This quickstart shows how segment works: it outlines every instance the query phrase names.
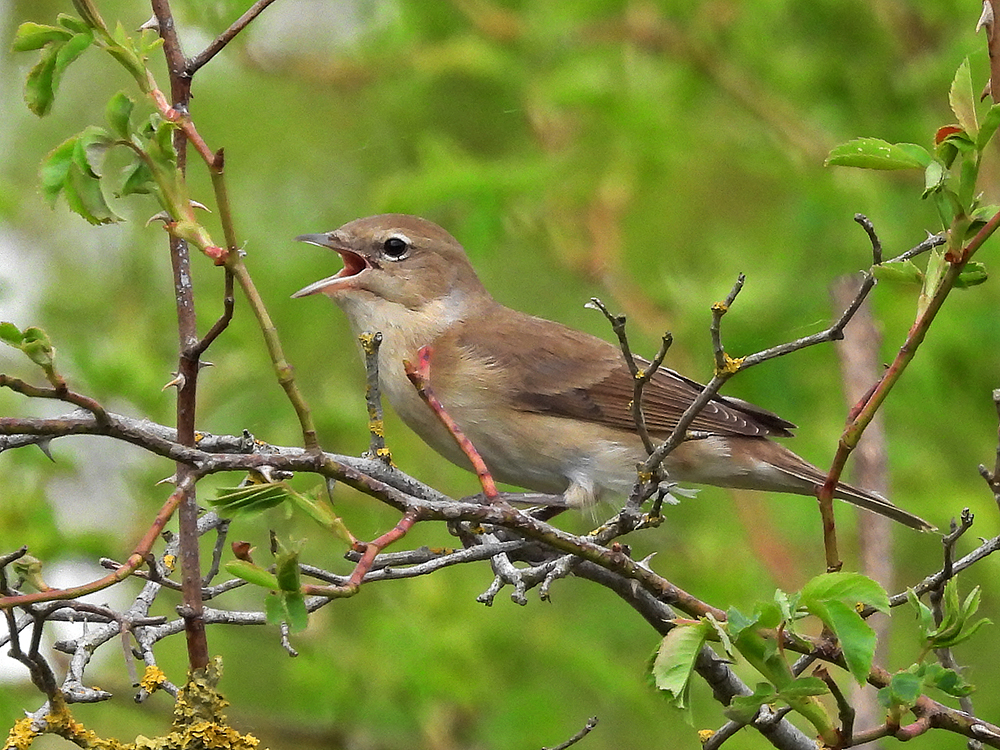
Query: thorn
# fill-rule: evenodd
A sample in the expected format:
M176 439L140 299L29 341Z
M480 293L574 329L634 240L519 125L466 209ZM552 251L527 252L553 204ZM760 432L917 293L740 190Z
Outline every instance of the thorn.
M152 30L159 33L159 23L157 18L154 14L151 18L138 27L138 31Z
M41 452L51 461L55 464L55 460L50 450L50 446L52 438L46 438L39 441L36 444Z
M165 484L169 484L176 485L177 480L176 473L169 476L156 482L154 486L157 486Z
M173 379L169 381L161 388L161 392L171 387L177 387L179 390L185 384L186 380L184 376L177 373L171 373L174 375Z
M994 15L992 6L989 0L983 0L983 9L976 26L976 32L978 33L982 28L986 28L988 37L992 37L992 28L994 21Z
M169 213L165 211L162 211L155 214L148 219L144 226L147 227L151 224L157 221L161 221L165 224L169 224L173 222L173 220Z
M194 208L200 209L205 211L209 213L212 213L211 209L199 202L195 200L190 200L190 205Z

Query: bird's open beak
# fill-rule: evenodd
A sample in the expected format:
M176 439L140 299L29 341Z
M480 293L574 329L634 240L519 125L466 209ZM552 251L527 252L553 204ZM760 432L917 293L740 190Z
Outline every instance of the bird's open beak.
M322 293L367 269L370 265L362 255L334 244L329 234L307 234L298 236L295 240L331 249L337 252L341 257L345 266L335 275L322 279L307 286L294 293L291 297L298 298L318 293Z

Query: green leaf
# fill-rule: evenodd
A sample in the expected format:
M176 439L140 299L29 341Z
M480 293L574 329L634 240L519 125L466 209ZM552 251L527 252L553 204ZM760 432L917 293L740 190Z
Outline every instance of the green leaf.
M981 263L976 261L969 261L955 280L955 287L960 288L966 288L979 285L988 280L988 273L985 266Z
M762 705L774 703L778 697L777 691L771 684L762 682L757 684L752 694L744 696L735 696L724 710L725 716L731 720L743 723L748 723L753 720Z
M823 573L807 582L800 593L800 603L808 609L810 601L837 600L851 605L862 604L883 612L888 612L890 607L887 593L877 582L859 573L848 572Z
M949 94L949 103L960 125L971 137L975 138L978 132L978 126L975 103L976 99L973 89L969 61L967 57L959 67L953 80Z
M287 620L283 597L278 592L273 592L265 597L265 609L266 621L270 624L278 626Z
M886 613L889 609L888 595L880 585L871 579L858 573L841 572L823 574L808 581L800 593L800 603L807 611L816 616L832 631L837 638L850 673L861 683L866 679L871 668L877 639L873 630L860 616L857 607L864 605Z
M22 333L22 342L20 348L35 364L41 367L48 373L53 372L55 351L47 334L42 329L35 327L28 327Z
M57 23L62 27L73 33L87 33L91 28L82 20L60 12L57 17Z
M921 168L925 168L931 163L931 155L921 146L914 144L891 144L878 138L859 138L837 146L830 152L825 165L887 170Z
M731 607L727 612L726 625L731 639L736 640L744 630L754 627L756 620L748 617L735 607Z
M295 507L302 511L324 528L332 532L349 545L355 541L342 520L333 511L330 505L310 494L301 494L288 487L289 499Z
M123 92L118 92L108 102L105 112L106 119L112 131L121 139L125 140L129 139L131 131L130 126L130 117L135 103Z
M915 704L922 692L922 679L918 676L909 672L901 672L894 675L891 679L889 685L880 689L877 695L880 704L887 709L902 708L907 709Z
M912 588L907 588L907 598L909 603L915 610L918 620L918 624L920 628L922 637L925 638L935 628L933 613L929 607L921 602L915 592Z
M54 72L53 83L53 91L57 88L60 80L67 67L83 53L93 42L93 34L89 31L74 35L71 39L61 46L57 54Z
M121 189L118 194L120 196L125 196L133 194L149 194L155 186L155 181L151 171L145 162L138 158L133 164L126 168L125 173L125 178Z
M674 705L682 710L688 708L690 678L696 661L710 629L706 624L701 622L691 625L678 625L668 632L662 641L653 662L652 674L657 688L670 694Z
M99 167L107 150L113 143L112 139L105 129L94 126L89 126L78 135L73 152L73 161L82 173L92 178L101 178Z
M116 26L113 36L115 44L108 45L107 50L134 78L144 93L148 91L148 84L146 67L142 56L137 50L132 40L125 31L120 21Z
M0 340L9 345L19 349L22 342L22 335L19 329L13 323L4 321L6 322L0 322Z
M244 486L232 488L219 488L217 497L208 501L224 516L231 516L243 513L259 512L277 506L286 500L288 495L287 486L282 482L265 482L263 483L251 483Z
M100 181L87 174L83 173L74 163L70 169L64 185L64 194L70 209L94 225L113 223L122 220L111 209L106 200L101 189Z
M934 158L928 165L925 170L925 188L922 197L925 198L932 193L940 189L945 183L947 179L947 171L942 163Z
M976 139L976 146L979 151L983 151L992 138L1000 124L1000 104L993 104L985 115L981 124L979 132Z
M61 44L57 43L49 43L42 51L38 61L31 69L26 79L24 98L29 109L36 115L40 117L45 116L51 109L54 98L54 73L56 65L56 60Z
M281 592L283 600L286 617L286 621L292 633L300 632L306 629L308 625L308 613L304 597L299 591L294 592Z
M231 575L237 577L250 583L276 592L280 587L274 574L254 564L244 560L231 560L224 565L225 570Z
M276 575L280 590L287 592L298 592L301 586L298 562L300 544L291 544L287 546L278 539L278 552L276 556Z
M902 284L921 284L924 276L920 268L910 260L879 264L873 267L872 272L876 280Z
M172 171L176 169L176 152L173 145L173 134L178 126L171 122L157 119L154 126L154 130L148 144L147 153L156 167L165 171Z
M956 671L945 667L936 662L930 662L925 665L923 681L925 685L932 687L954 697L964 697L974 692L974 686L969 683Z
M810 676L797 678L790 684L781 689L778 693L778 697L786 700L810 696L823 695L828 693L829 689L824 681L818 677Z
M276 625L287 623L291 632L299 632L307 628L308 614L303 597L299 594L293 594L286 592L275 592L268 595L265 599L265 611L267 622Z
M860 616L855 608L839 600L832 599L821 603L817 602L811 610L836 636L844 656L846 664L853 677L861 684L865 682L871 669L877 643L876 633Z
M43 194L50 204L54 204L57 197L63 189L69 170L73 163L73 156L78 136L73 136L62 143L47 156L40 169L40 181Z
M72 33L63 28L56 27L29 22L25 22L19 26L12 43L11 51L28 51L42 48L47 44L55 41L64 42L72 38Z

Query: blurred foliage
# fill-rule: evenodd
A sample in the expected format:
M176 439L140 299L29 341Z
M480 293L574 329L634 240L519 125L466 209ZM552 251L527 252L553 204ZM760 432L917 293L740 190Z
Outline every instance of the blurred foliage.
M867 213L891 256L916 244L939 227L918 173L879 174L822 167L830 147L859 135L929 145L936 128L949 122L947 90L959 62L970 55L976 89L985 81L985 41L973 34L978 6L955 0L578 1L453 0L449 2L280 0L196 77L192 115L212 148L224 147L231 198L248 263L276 321L328 450L359 454L367 444L363 371L343 318L325 301L288 299L291 292L339 267L335 256L290 240L384 210L418 213L444 225L464 243L487 285L507 304L608 336L605 319L582 306L594 294L629 315L634 347L651 355L663 329L675 335L667 364L703 380L710 375L709 309L744 271L749 281L722 328L733 357L818 330L833 317L826 289L833 278L869 265L870 244L851 216ZM295 641L300 657L287 658L273 629L210 631L210 647L224 657L231 719L273 747L517 747L558 744L596 713L602 722L586 740L590 748L694 745L693 734L647 683L646 664L660 639L607 592L575 579L556 584L552 603L484 608L474 600L493 577L485 563L412 581L371 586L357 598L331 603ZM88 124L102 124L108 98L133 84L110 60L91 49L66 72L50 116L40 121L23 105L20 89L32 56L3 53L0 218L0 319L47 330L69 383L112 409L169 423L177 343L169 262L162 228L144 223L159 207L147 196L112 202L126 223L94 228L59 205L53 212L38 189L37 166L52 149ZM975 466L993 461L997 425L990 398L1000 366L1000 291L992 280L952 298L886 409L894 501L942 526L965 505L978 512L977 535L997 534L996 511ZM631 540L637 558L657 550L656 570L710 602L748 608L777 585L794 590L824 566L818 514L808 500L707 490L669 511L664 527ZM169 463L122 451L111 490L80 492L68 509L53 480L80 485L95 452L117 450L98 438L54 442L55 467L34 449L1 456L0 550L28 543L41 559L125 556L167 491L152 484L173 471ZM200 429L290 444L299 438L294 416L275 381L257 327L239 300L235 322L210 351L200 387ZM727 390L802 424L795 450L821 465L831 459L845 411L834 350L824 347L776 361L738 377ZM119 696L112 706L82 707L78 715L103 734L155 733L169 712L163 696L134 707L121 661L110 658L99 680ZM476 491L474 479L435 456L389 415L388 440L400 468L456 496ZM250 4L247 0L175 1L179 30L188 55L196 52ZM882 284L873 295L890 359L913 319L914 289ZM939 566L938 540L899 529L899 585L915 582ZM393 513L343 488L336 509L356 535L370 539L396 522ZM4 51L21 20L51 23L69 2L20 0L1 5ZM221 311L222 274L200 256L193 269L203 331ZM302 520L303 560L339 568L340 549ZM911 663L916 637L908 614L897 614L890 669ZM143 2L100 0L101 13L134 30L150 16ZM984 585L981 611L997 620L996 562L986 561L966 579ZM7 726L39 697L21 688L0 692L0 725ZM720 714L703 683L691 691L694 726L716 726ZM160 647L168 678L180 682L184 667L182 642ZM2 414L59 413L0 391ZM265 524L239 520L232 534L266 548ZM995 156L981 170L987 203L1000 202ZM443 529L419 528L406 544L451 545ZM191 195L209 204L210 186L203 169L192 166ZM0 350L0 369L28 378L29 366ZM978 641L977 665L995 663L1000 645ZM976 695L982 716L998 715L1000 695ZM759 736L744 732L740 747L762 747ZM937 735L915 740L916 747L943 747ZM577 517L562 522L582 531L592 519ZM989 245L978 259L995 267Z

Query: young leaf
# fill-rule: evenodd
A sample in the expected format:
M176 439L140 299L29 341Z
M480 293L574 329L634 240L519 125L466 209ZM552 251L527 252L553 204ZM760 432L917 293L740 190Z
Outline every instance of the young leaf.
M981 151L988 145L1000 124L1000 104L993 104L983 118L976 140L976 148Z
M64 42L72 37L72 33L63 28L56 27L29 22L25 22L20 25L11 46L12 51L28 51L40 49L50 42Z
M220 488L217 497L208 501L223 515L231 516L243 513L259 512L277 506L286 500L288 496L288 487L282 482L272 482L268 483L253 483L243 486L232 488Z
M953 80L949 94L949 103L960 125L972 138L976 138L978 127L975 104L976 98L973 90L971 74L968 57L966 58L959 67Z
M674 705L682 710L688 707L689 682L695 661L704 643L710 627L703 622L691 625L678 625L668 632L662 641L653 662L652 674L657 688L670 694Z
M876 637L874 631L859 615L857 605L865 605L886 613L889 609L888 595L882 587L871 579L858 573L843 572L822 574L807 582L800 593L800 605L818 618L836 635L850 672L859 682L863 682L869 673L874 656Z
M814 602L809 611L818 617L836 636L842 650L846 664L853 677L862 685L865 681L871 668L877 643L875 632L860 616L855 608L837 599L831 599L821 602Z
M35 364L41 367L48 373L53 373L55 350L46 332L38 327L28 327L22 333L22 342L20 348Z
M89 31L74 35L71 39L61 46L57 54L53 78L53 92L57 87L60 80L67 67L85 51L93 42L93 34Z
M929 662L925 666L923 681L927 686L932 687L955 697L961 697L969 695L974 691L974 686L969 683L956 671L945 667L935 662Z
M280 590L286 592L297 592L300 588L300 576L298 564L299 544L293 544L287 547L278 540L279 550L276 556L276 575Z
M115 43L108 46L107 51L133 76L140 88L144 93L148 91L148 83L146 67L143 58L136 49L132 39L128 37L120 21L116 26L113 36Z
M893 283L906 284L921 284L923 280L923 271L911 260L880 264L872 267L872 272L876 279Z
M285 592L276 592L268 595L265 599L265 611L267 622L276 625L287 623L291 632L299 632L307 626L308 615L304 599L301 595Z
M18 328L11 322L0 322L0 340L9 345L16 348L20 348L22 341L22 334Z
M78 136L72 136L54 149L43 162L40 171L40 178L42 193L49 203L54 205L56 198L63 189L69 170L73 163L73 156Z
M73 33L87 33L91 28L82 20L64 13L57 14L57 23L62 27Z
M244 560L231 560L225 564L224 568L229 574L242 579L252 584L275 591L280 588L276 576L272 573L258 566Z
M105 153L112 144L112 139L105 129L94 126L88 126L77 138L73 153L73 161L83 174L96 179L101 177L99 169Z
M847 572L827 573L815 577L805 584L800 593L800 603L808 609L810 601L836 600L844 602L852 606L859 603L883 612L889 612L889 602L887 593L877 582L859 573Z
M791 683L778 692L778 697L787 700L797 698L827 694L829 690L826 684L821 678L811 676L797 678Z
M934 629L934 619L932 610L926 605L921 602L915 592L912 588L907 588L907 599L911 606L915 609L922 636L923 638Z
M130 117L135 103L123 92L118 92L108 102L105 112L106 119L113 133L121 139L126 140L130 137Z
M40 117L49 113L54 99L54 74L57 55L62 44L54 42L44 47L38 61L29 72L26 80L24 98L29 109L36 115Z
M878 138L858 138L835 147L826 160L826 165L886 170L925 168L931 163L931 155L923 148L914 144L891 144Z
M82 172L75 164L70 167L68 176L65 182L64 192L67 202L71 209L92 224L98 225L118 222L122 219L115 214L107 203L101 188L100 181Z
M126 168L125 173L125 178L121 189L118 194L120 196L125 196L133 194L149 194L155 186L155 182L152 173L146 163L142 160L137 158L133 164Z
M947 177L947 172L943 164L936 159L931 161L925 170L925 183L924 191L921 197L925 198L932 193L938 190L945 184Z
M889 685L879 690L877 696L880 704L884 707L890 709L907 709L915 704L922 691L922 678L910 672L901 672L892 676Z
M293 592L281 592L286 617L285 620L289 627L290 632L294 633L303 631L307 628L308 622L308 613L304 597L299 591Z
M984 283L988 278L988 273L985 266L981 263L977 261L970 261L955 280L955 288L966 288Z
M753 720L762 705L774 703L778 696L773 686L768 683L758 683L751 695L734 697L724 711L725 716L731 720L746 724Z

